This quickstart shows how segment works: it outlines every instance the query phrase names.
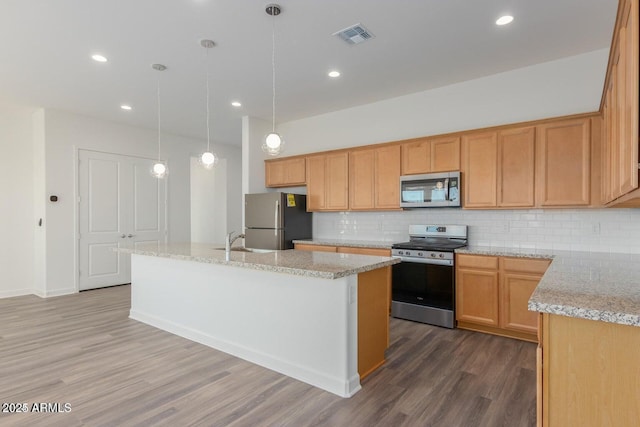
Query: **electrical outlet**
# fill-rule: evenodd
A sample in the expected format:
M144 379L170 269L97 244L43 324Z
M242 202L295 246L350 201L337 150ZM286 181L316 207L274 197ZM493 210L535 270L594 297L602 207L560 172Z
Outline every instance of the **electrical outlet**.
M600 223L598 222L592 224L592 230L593 234L600 234Z

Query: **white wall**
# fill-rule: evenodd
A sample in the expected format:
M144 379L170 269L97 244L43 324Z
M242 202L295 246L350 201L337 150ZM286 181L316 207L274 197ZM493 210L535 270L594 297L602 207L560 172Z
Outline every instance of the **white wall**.
M57 195L60 201L54 203L46 201L46 296L74 292L77 272L74 234L75 228L76 205L74 201L76 188L75 175L76 150L80 148L136 156L153 158L157 156L157 133L152 130L136 128L55 110L46 110L44 117L46 146L46 196ZM161 157L168 160L169 173L167 182L168 206L167 211L168 239L173 242L190 240L190 158L204 147L202 141L163 133ZM239 150L231 148L223 150L233 154L239 169L240 155ZM236 216L240 205L235 205Z
M0 204L0 232L2 243L0 247L0 297L16 296L31 293L34 283L33 260L35 252L36 223L34 213L34 146L32 124L33 109L0 107L0 193L2 197Z
M191 157L191 197L191 242L197 242L223 245L227 229L227 206L226 159L220 159L213 169L209 170L203 167L198 157Z
M0 190L3 197L0 212L0 231L3 243L0 247L0 297L34 293L41 296L50 296L74 292L77 272L74 235L76 218L75 195L76 152L79 148L144 157L155 157L157 152L157 133L152 130L141 129L59 111L2 106L0 110ZM162 157L168 159L170 171L168 182L168 224L170 241L190 241L190 158L203 150L204 142L195 139L163 134ZM237 230L241 229L242 194L241 148L227 145L220 145L213 148L227 163L226 180L228 184L226 213L228 226ZM59 201L55 203L48 200L50 195L58 195ZM42 226L37 226L40 218L44 221Z
M478 79L308 118L281 124L277 128L287 142L286 156L405 139L565 115L598 111L608 59L608 48L575 56L501 73ZM251 148L255 150L261 148L254 144Z

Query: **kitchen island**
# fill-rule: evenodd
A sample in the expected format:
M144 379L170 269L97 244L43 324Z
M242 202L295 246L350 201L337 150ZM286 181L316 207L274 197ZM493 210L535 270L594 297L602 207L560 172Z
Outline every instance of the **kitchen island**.
M140 321L268 368L344 397L350 397L360 389L360 379L384 363L384 352L388 345L388 267L398 261L393 258L290 250L261 253L238 251L225 252L210 245L196 244L139 244L134 248L121 248L117 250L132 254L132 289L130 318Z

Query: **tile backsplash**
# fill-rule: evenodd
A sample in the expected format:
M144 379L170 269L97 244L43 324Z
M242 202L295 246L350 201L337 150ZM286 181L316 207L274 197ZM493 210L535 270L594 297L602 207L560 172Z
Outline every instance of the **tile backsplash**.
M419 209L396 212L357 212L313 213L314 238L320 239L353 240L373 240L395 242L408 240L408 225L413 224L460 224L469 226L469 241L471 245L539 249L577 250L595 252L640 253L640 209L581 209L481 210L445 209Z

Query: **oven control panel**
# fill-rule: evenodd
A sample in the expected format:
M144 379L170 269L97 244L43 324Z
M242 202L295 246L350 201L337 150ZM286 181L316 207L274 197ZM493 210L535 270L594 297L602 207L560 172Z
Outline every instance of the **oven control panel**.
M392 249L392 256L405 257L413 258L436 259L449 260L453 260L454 256L454 252L445 252L421 250L395 249Z

